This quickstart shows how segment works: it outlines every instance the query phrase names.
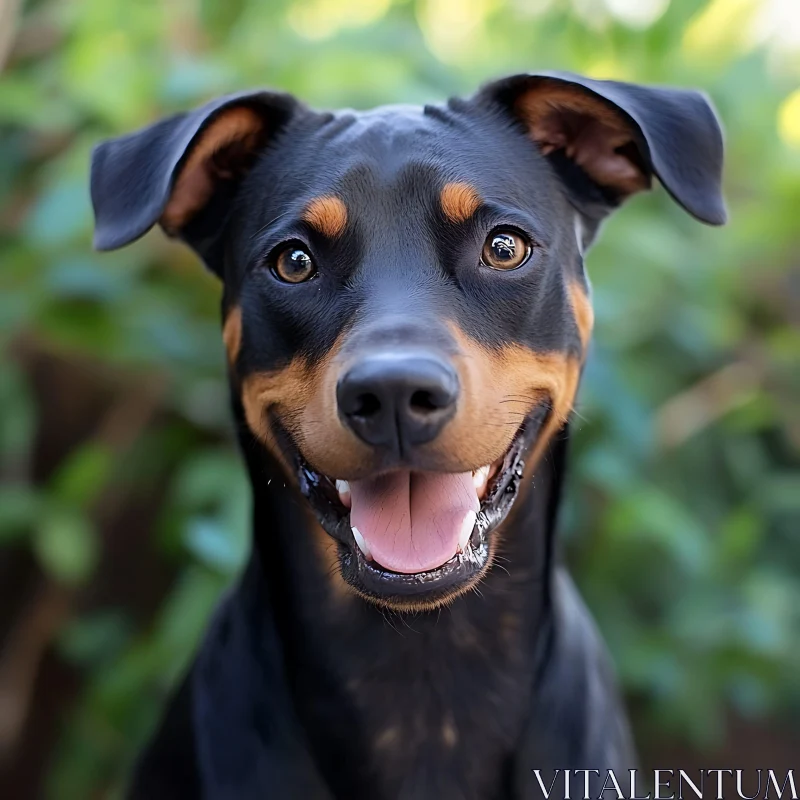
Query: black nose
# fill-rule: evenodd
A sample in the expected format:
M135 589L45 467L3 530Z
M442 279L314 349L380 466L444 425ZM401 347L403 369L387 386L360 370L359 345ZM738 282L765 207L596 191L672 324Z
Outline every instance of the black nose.
M459 386L457 374L451 365L433 356L426 355L385 353L366 357L351 368L339 381L337 388L338 411L347 426L358 436L370 445L403 450L433 440L455 412Z

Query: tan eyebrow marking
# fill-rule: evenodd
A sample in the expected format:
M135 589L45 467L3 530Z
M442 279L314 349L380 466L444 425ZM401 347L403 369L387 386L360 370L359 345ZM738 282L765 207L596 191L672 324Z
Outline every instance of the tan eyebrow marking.
M449 182L442 188L440 198L441 206L446 217L453 222L458 223L465 221L481 206L481 198L476 189L467 182Z
M341 234L346 226L348 214L346 206L340 198L331 195L318 197L309 202L303 215L303 219L322 234L333 238Z

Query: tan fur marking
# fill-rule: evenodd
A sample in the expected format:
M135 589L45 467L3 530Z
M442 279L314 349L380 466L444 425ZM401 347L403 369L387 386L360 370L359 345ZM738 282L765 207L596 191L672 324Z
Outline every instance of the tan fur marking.
M454 223L460 223L470 218L481 205L481 197L475 188L466 182L452 182L445 184L441 191L440 200L444 215Z
M442 739L443 743L447 749L453 749L457 743L458 739L458 734L451 715L449 713L442 726Z
M584 358L590 340L594 324L594 311L590 300L584 287L579 282L573 281L568 288L570 301L584 352Z
M391 748L398 743L399 737L397 727L393 726L385 729L378 735L375 741L375 748L379 750L383 750Z
M237 361L241 346L242 328L242 321L241 310L239 306L233 306L228 313L223 326L222 336L230 365L234 365Z
M534 464L540 459L550 439L567 421L575 398L581 367L579 360L561 352L535 352L521 345L508 345L496 350L487 348L468 338L453 325L452 330L465 357L459 365L463 396L467 398L467 404L437 440L437 447L457 453L462 457L480 447L483 452L470 463L490 463L500 458L508 448L522 420L539 401L548 400L553 408L527 464Z
M344 230L347 223L348 214L347 209L343 201L336 196L323 196L314 199L308 204L302 218L322 234L332 238L339 236Z
M582 363L575 357L564 357L561 363L562 375L558 396L553 399L554 404L550 416L540 432L532 453L528 459L526 466L530 475L536 467L546 451L552 439L564 426L567 422L574 403L580 378Z
M263 134L263 122L256 112L248 108L239 107L224 111L206 127L199 137L180 171L173 187L169 201L160 219L160 223L168 233L173 234L182 228L208 201L214 189L215 179L232 177L213 164L214 156L234 144L238 144L244 150L256 147Z
M369 473L373 451L343 426L337 412L336 386L344 367L337 357L341 344L340 338L323 359L312 365L300 357L293 359L284 369L248 375L242 382L242 401L248 426L255 435L275 453L279 454L267 416L268 412L274 412L293 436L305 459L319 472L338 478L350 479L357 472L359 478Z
M520 615L517 611L507 611L502 614L500 618L500 634L504 648L505 657L510 661L519 662L523 656L523 651L520 645L521 644L522 622Z
M454 645L460 649L467 651L472 651L485 652L484 642L472 623L468 618L454 615L452 619L452 625L450 629Z
M285 367L278 370L248 375L243 381L242 398L246 418L251 431L266 443L270 441L272 435L268 428L266 413L275 408L292 418L301 412L303 406L309 402L314 388L316 370L312 368L302 359L296 358Z
M278 446L268 419L268 413L274 410L278 412L287 427L301 415L303 406L307 404L313 391L314 379L314 371L302 359L294 359L288 366L282 369L269 372L249 374L242 382L241 397L247 423L253 434L265 444L281 462L290 476L294 476L295 471L285 461L283 454Z

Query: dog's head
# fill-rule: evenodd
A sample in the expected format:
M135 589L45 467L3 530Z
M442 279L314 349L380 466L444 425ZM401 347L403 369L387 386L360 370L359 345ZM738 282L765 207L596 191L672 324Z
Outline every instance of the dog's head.
M390 606L434 605L473 585L488 567L495 545L492 532L505 518L544 449L571 412L593 320L582 256L606 214L657 178L681 206L701 221L719 225L726 217L720 191L723 137L708 100L695 92L591 80L568 74L517 75L485 86L476 96L441 106L381 108L367 112L316 113L286 94L259 92L230 96L96 148L91 172L98 249L116 249L142 235L156 223L188 243L224 282L224 337L232 380L251 434L279 460L326 532L338 542L341 574L358 592Z

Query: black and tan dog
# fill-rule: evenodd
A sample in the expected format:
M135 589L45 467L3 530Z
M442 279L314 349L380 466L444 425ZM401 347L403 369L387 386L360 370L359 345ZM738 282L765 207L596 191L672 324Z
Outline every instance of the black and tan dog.
M472 98L435 106L318 113L285 94L258 92L229 96L96 148L91 183L98 249L115 249L141 236L156 223L191 246L224 283L223 326L234 411L253 488L253 553L244 575L218 611L199 654L135 774L134 798L326 798L384 800L543 797L535 770L626 770L634 765L633 748L602 644L555 552L554 527L564 469L565 432L593 325L583 256L605 215L657 177L678 204L701 221L720 225L726 216L720 191L722 136L711 106L699 93L555 75L517 75L488 85Z

